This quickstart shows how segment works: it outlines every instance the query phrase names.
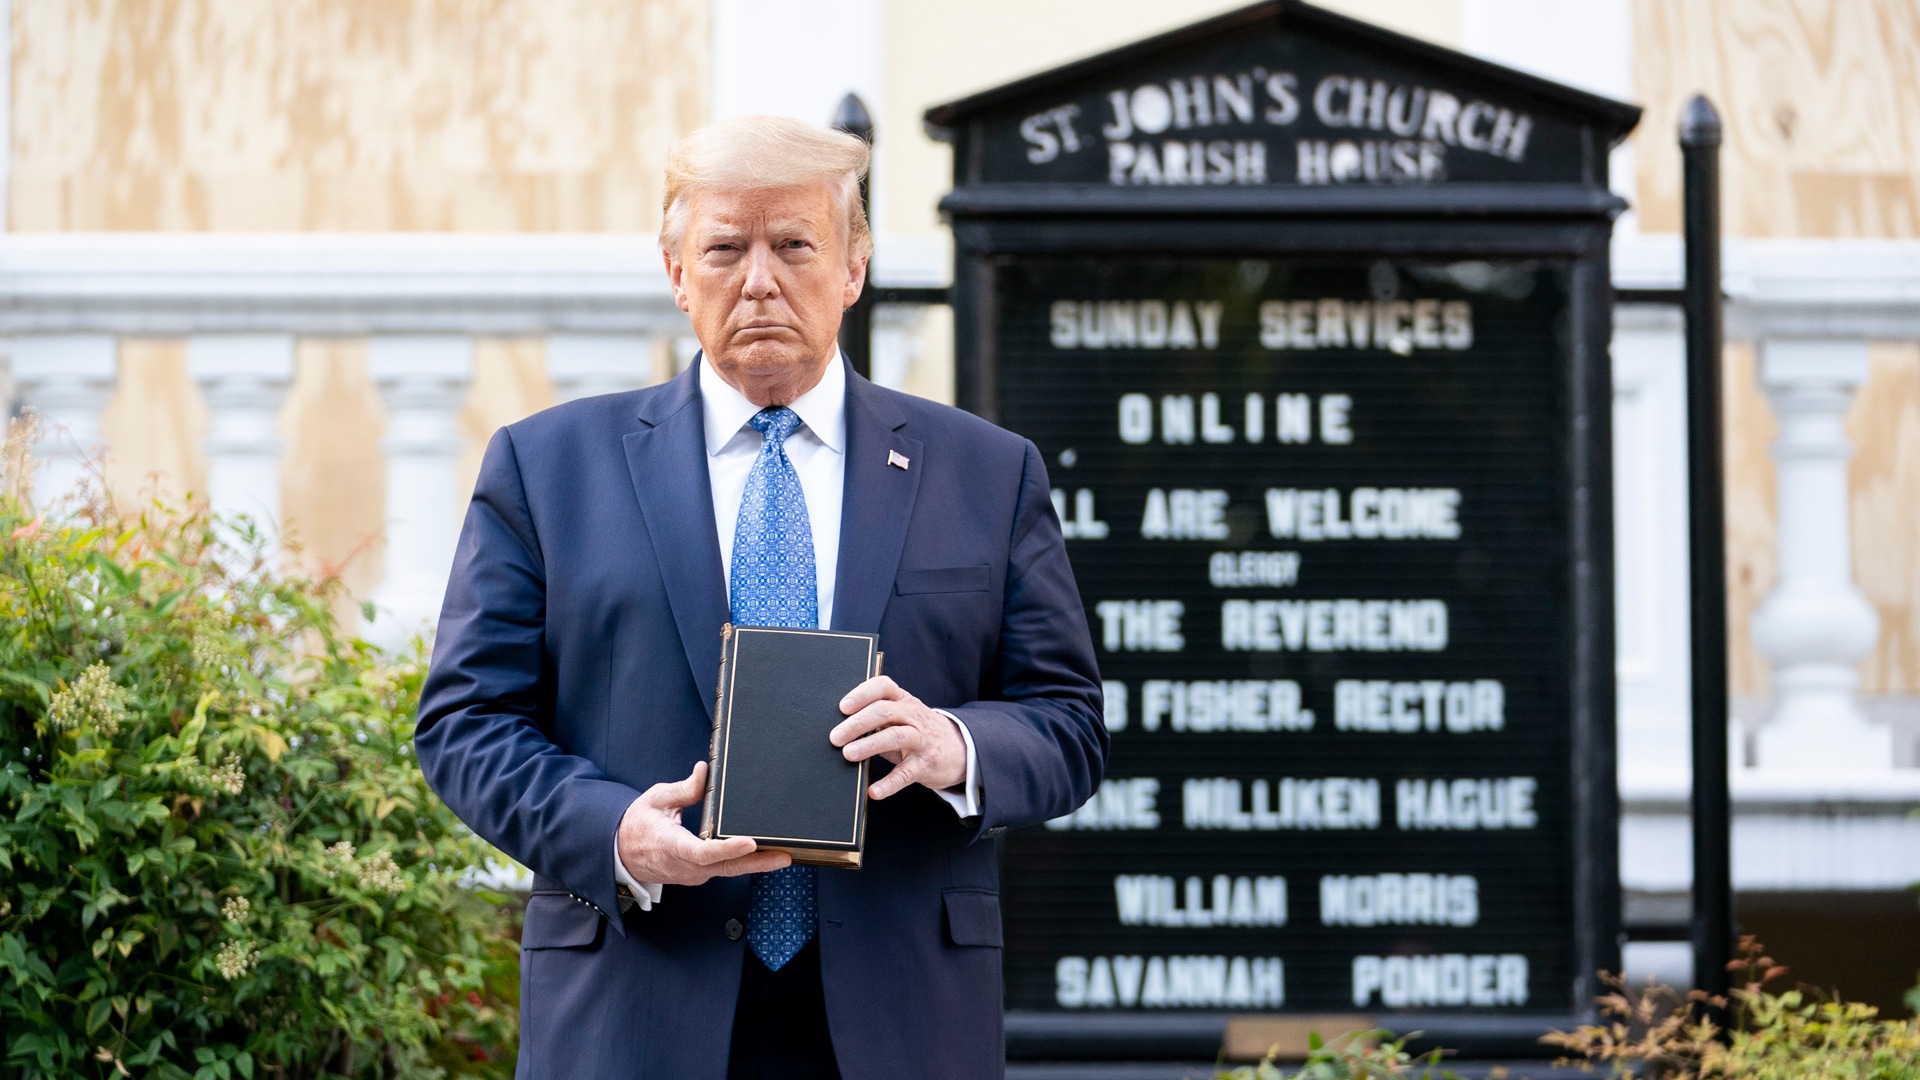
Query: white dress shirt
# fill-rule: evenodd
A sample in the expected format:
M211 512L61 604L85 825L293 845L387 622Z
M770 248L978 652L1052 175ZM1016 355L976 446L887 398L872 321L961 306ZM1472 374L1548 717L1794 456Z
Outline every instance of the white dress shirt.
M818 385L789 405L801 421L783 444L798 476L807 507L815 557L818 626L831 627L843 502L846 444L846 373L837 351ZM748 423L761 409L722 379L702 356L697 375L701 392L710 489L725 580L730 587L731 563L739 509L751 471L764 445L764 436ZM962 819L980 814L975 745L965 724L950 712L938 709L959 727L966 750L965 780L958 790L935 791ZM614 866L617 881L627 886L642 911L661 900L662 885L635 881L619 857L616 835Z

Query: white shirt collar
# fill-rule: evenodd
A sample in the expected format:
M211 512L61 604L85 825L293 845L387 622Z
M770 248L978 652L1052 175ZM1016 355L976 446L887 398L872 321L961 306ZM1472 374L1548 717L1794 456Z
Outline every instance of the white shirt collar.
M818 384L790 405L804 426L830 450L841 454L845 444L846 379L843 358L836 345L834 355ZM706 446L710 456L718 455L760 409L718 375L703 354L698 375L703 404Z

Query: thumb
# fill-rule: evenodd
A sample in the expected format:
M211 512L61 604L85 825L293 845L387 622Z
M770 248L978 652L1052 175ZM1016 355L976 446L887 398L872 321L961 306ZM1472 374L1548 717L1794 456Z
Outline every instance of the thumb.
M657 808L681 808L695 804L705 797L707 762L701 761L695 764L690 774L684 780L655 784L647 793L649 802Z

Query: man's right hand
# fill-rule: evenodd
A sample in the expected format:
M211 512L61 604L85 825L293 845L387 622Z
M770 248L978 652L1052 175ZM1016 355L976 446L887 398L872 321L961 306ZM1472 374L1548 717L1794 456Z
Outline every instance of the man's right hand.
M707 764L699 761L685 780L654 785L627 807L619 826L617 840L618 854L629 873L640 882L697 886L713 878L776 870L789 866L792 858L784 852L759 852L753 839L742 837L719 840L701 840L682 825L681 810L704 799Z

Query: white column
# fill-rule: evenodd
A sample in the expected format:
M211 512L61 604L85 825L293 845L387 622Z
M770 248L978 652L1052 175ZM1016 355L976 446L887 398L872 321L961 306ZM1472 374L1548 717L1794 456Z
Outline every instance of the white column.
M457 423L472 372L472 341L466 336L396 335L372 337L368 346L369 374L378 386L387 416L387 433L381 444L387 463L385 575L371 599L383 612L369 632L372 639L391 647L402 645L409 635L431 629L438 616L452 562L461 494L455 490L458 461L462 446Z
M1758 763L1765 768L1891 769L1891 730L1868 723L1856 700L1857 663L1871 651L1879 631L1876 613L1852 582L1848 466L1853 447L1844 434L1844 419L1855 390L1868 375L1867 344L1863 339L1840 340L1767 340L1761 344L1760 377L1779 426L1772 454L1777 462L1778 580L1751 620L1755 642L1774 665L1772 712L1758 734Z
M100 425L101 414L113 392L117 373L117 338L111 334L25 334L15 335L12 346L12 373L22 404L37 410L42 420L32 452L40 464L35 481L35 502L43 509L72 492L87 472L89 459L105 450Z
M651 383L653 375L653 341L645 335L602 333L552 333L546 339L547 367L557 401L562 402L584 397L631 390Z
M291 334L209 334L189 338L189 367L208 407L210 423L205 445L208 461L207 498L213 510L223 515L246 514L268 530L280 522L280 469L283 444L277 422L294 374L295 341Z
M1640 306L1616 306L1612 374L1617 739L1618 781L1623 792L1684 795L1689 783L1691 700L1690 696L1686 444L1686 400L1684 344L1678 311ZM1682 874L1689 863L1683 851L1675 853Z

